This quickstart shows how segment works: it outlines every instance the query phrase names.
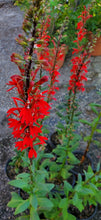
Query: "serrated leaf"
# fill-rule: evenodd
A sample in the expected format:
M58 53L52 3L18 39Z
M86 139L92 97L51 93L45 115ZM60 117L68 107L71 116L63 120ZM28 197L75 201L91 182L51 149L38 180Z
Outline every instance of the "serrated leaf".
M12 194L12 196L11 201L6 205L9 207L16 208L19 204L22 200L23 202L23 199L15 192L10 193Z
M29 199L25 200L24 200L20 202L16 209L14 214L16 215L23 212L24 211L29 207L30 203L29 204Z
M38 198L39 211L40 210L48 210L48 211L52 209L53 207L53 203L47 198Z

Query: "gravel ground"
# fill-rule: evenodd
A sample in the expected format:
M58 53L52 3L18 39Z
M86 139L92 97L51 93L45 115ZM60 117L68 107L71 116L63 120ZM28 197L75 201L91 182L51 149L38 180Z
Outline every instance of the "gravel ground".
M11 75L18 73L17 66L10 62L10 57L13 52L21 52L21 48L17 45L15 41L15 37L21 32L21 27L23 19L23 14L18 7L13 6L12 1L4 0L0 0L0 48L1 52L0 57L0 112L0 182L1 180L0 187L0 220L7 220L11 219L12 220L16 218L13 215L13 209L7 208L7 204L10 199L10 192L12 191L12 187L8 185L8 179L5 173L5 165L7 161L13 154L14 145L14 141L11 134L11 130L8 129L7 122L6 113L8 109L12 106L12 102L10 97L15 95L14 91L7 93L6 91L8 88L6 84L9 80ZM86 89L85 93L78 95L80 101L80 105L81 117L90 120L92 120L94 116L88 104L91 102L97 102L101 103L101 99L96 92L101 90L101 56L98 57L91 57L91 62L89 68L88 76L88 80L86 84ZM60 70L61 75L59 85L60 90L56 94L57 101L53 102L53 106L50 119L47 120L47 124L49 125L50 134L52 130L55 131L56 125L59 119L56 115L56 109L57 103L63 103L65 94L64 84L68 83L70 68L70 54L67 55L65 62L63 66ZM101 150L93 144L90 150L90 155L92 156L95 166L97 162L101 159ZM89 128L81 125L77 132L85 134L89 133ZM101 220L101 206L98 206L98 210L96 216L91 220ZM86 147L85 143L81 142L83 150ZM96 136L101 142L101 136Z

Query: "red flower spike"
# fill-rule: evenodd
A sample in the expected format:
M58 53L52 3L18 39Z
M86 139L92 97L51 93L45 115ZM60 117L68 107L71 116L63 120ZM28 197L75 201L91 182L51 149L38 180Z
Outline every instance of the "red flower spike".
M42 22L43 23L40 30L39 31L39 44L35 45L40 48L39 49L38 51L40 56L40 66L39 63L37 67L33 72L30 68L30 81L29 86L27 90L27 101L25 98L25 86L26 86L24 81L26 66L28 64L29 60L29 48L24 54L24 58L21 56L15 53L13 53L11 57L11 61L15 63L18 67L20 71L20 77L19 75L15 75L11 77L11 81L7 84L12 86L10 90L14 88L16 88L19 94L20 98L18 98L14 97L13 100L16 107L15 108L11 108L8 112L8 116L14 115L14 118L9 118L9 127L13 128L13 133L12 131L13 137L17 139L15 146L17 149L22 151L27 148L28 148L29 153L28 154L29 158L35 157L36 159L37 155L37 154L34 148L35 145L39 145L44 144L47 139L46 137L42 136L41 137L42 131L42 126L40 126L40 124L43 119L46 115L49 115L50 106L49 105L44 99L45 96L48 95L50 100L53 99L53 95L55 94L55 90L59 88L55 86L56 81L57 82L58 82L57 78L59 75L57 61L63 59L63 55L61 51L61 49L59 49L56 60L56 62L54 65L54 56L56 56L56 45L54 40L53 43L54 46L51 57L50 55L49 48L46 47L49 45L50 37L47 30L50 25L50 18L47 18L47 20ZM39 88L44 83L48 81L48 77L47 76L43 76L39 81L36 81L36 76L41 67L44 67L45 65L46 70L49 71L49 75L50 81L49 90L47 91L41 92ZM22 35L19 35L19 43L23 43L22 41L24 40ZM42 43L41 45L40 43L41 41ZM23 59L25 58L26 60Z
M78 48L74 48L72 54L81 54L72 58L74 59L71 60L72 64L72 68L71 69L72 75L70 77L68 90L72 90L73 94L75 91L79 91L83 92L85 91L84 84L83 82L88 80L87 79L85 75L88 71L87 72L87 67L88 61L85 61L85 59L89 57L86 50L84 51L83 52L84 48L83 41L82 41L85 37L86 33L85 24L87 20L92 16L89 15L89 11L86 10L86 7L84 7L84 11L82 13L78 18L82 19L78 22L77 27L78 32L77 33L77 40L73 41L76 43L77 47Z

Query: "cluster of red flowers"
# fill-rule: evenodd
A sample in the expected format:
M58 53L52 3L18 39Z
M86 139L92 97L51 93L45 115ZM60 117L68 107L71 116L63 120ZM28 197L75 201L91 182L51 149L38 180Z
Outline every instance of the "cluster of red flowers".
M54 83L58 82L58 78L60 74L58 71L60 67L59 68L58 61L63 59L63 55L64 56L61 48L56 45L55 40L51 40L51 41L53 44L53 48L50 49L49 47L50 37L48 34L48 29L50 25L51 21L50 17L46 17L48 18L44 21L43 22L41 28L40 26L39 35L39 42L41 42L40 44L38 43L35 45L37 46L36 53L40 62L40 64L41 68L49 72L49 76L50 84L49 83L47 93L48 101L49 101L56 98L52 97L56 94L55 90L60 89L54 85L56 84Z
M20 75L13 75L8 84L12 87L8 91L14 88L16 88L20 98L13 98L14 103L15 107L10 109L7 113L9 118L9 127L14 129L12 133L14 137L17 140L15 146L19 150L23 151L24 149L28 148L28 158L37 157L37 153L35 150L34 146L43 144L48 139L42 136L42 127L41 123L45 116L49 114L50 107L48 103L53 97L52 97L55 93L54 89L59 89L54 85L57 81L56 77L60 74L57 70L59 69L52 57L55 56L56 50L56 46L54 42L53 54L50 56L48 47L49 43L50 37L47 30L50 22L49 16L46 21L43 21L41 29L39 31L39 36L37 39L37 46L39 53L39 58L40 62L35 70L30 69L29 75L30 74L28 79L29 83L26 90L26 68L30 62L29 55L29 49L25 50L24 57L20 56L19 54L13 53L11 57L11 61L15 63L18 67L20 71ZM50 85L48 85L48 90L41 92L40 87L42 84L48 81L48 76L42 76L37 82L36 77L38 71L44 66L49 73L51 80ZM19 44L23 45L23 40L25 40L22 35L19 35L19 39L16 40L20 43ZM62 55L60 50L58 53L58 59L61 59ZM45 100L46 96L48 97L46 102ZM10 119L11 114L13 116ZM27 96L25 95L27 91Z
M16 107L12 108L7 112L8 116L8 117L12 115L14 116L13 118L9 118L9 127L13 128L13 132L12 133L13 135L17 140L15 147L22 151L23 150L27 148L29 153L28 154L29 158L36 157L37 157L37 154L34 148L35 145L43 144L47 138L42 136L41 134L42 132L41 127L42 129L42 125L40 125L41 120L47 115L49 114L50 105L44 100L44 94L40 92L39 88L40 84L45 83L43 82L47 81L47 77L42 77L38 82L34 84L34 90L32 84L30 84L30 86L28 90L28 97L27 101L24 101L24 95L23 80L20 81L20 76L15 76L10 77L13 79L8 84L14 86L10 89L17 87L17 89L19 93L23 98L13 98Z
M20 98L13 98L14 103L15 107L10 109L7 113L8 117L12 115L15 116L8 119L9 123L8 123L10 128L14 128L12 133L13 135L17 140L15 147L22 151L23 150L27 148L28 148L28 156L29 158L36 157L37 157L37 154L34 148L35 145L43 144L47 138L42 136L42 125L40 125L43 118L49 114L50 105L44 100L44 94L39 90L40 85L47 81L48 81L48 77L46 76L41 77L41 79L35 82L35 80L39 67L34 71L31 71L30 76L31 74L31 78L29 87L27 92L28 96L27 100L26 101L25 94L25 71L24 66L22 69L21 66L21 57L17 54L13 53L11 57L11 61L17 64L18 67L20 71L20 75L15 75L11 76L11 80L7 84L11 86L12 86L8 91L14 88L16 88L18 92Z
M89 62L85 60L89 57L89 55L86 49L82 40L86 37L87 31L85 27L86 21L91 17L93 17L89 14L89 10L86 10L86 7L84 7L84 11L82 13L78 18L82 19L78 22L77 27L78 32L77 33L77 40L74 41L78 47L73 49L73 54L78 54L78 57L77 55L71 60L72 64L72 67L71 72L73 73L70 77L68 90L72 90L73 94L74 93L79 90L83 92L85 90L83 81L87 81L86 74L88 72L87 69L87 65Z

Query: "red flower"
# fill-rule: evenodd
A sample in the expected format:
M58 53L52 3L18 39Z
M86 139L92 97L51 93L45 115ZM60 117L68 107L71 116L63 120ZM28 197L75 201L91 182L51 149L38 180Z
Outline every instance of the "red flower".
M20 96L23 97L24 97L24 84L23 77L19 75L13 75L12 77L11 75L11 80L13 81L8 81L10 82L6 84L9 85L14 86L12 87L6 91L9 91L13 89L13 88L17 88L17 90Z
M31 158L34 156L36 159L37 155L36 151L32 148L29 150L28 157Z

